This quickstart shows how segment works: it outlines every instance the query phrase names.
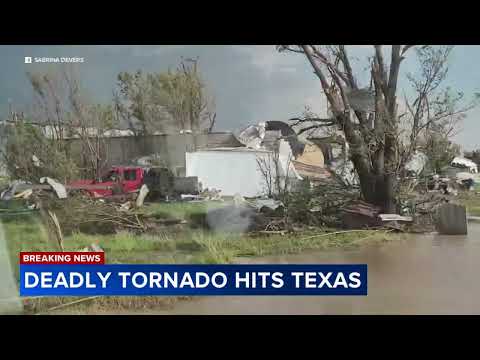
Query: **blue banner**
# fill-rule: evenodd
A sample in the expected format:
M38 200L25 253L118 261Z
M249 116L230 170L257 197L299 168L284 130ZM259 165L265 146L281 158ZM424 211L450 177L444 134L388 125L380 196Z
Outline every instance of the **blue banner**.
M367 295L367 264L323 265L275 265L271 264L259 265L157 265L126 264L114 265L20 265L20 296L89 296L93 295L142 296L158 295L162 296L212 296L235 295Z

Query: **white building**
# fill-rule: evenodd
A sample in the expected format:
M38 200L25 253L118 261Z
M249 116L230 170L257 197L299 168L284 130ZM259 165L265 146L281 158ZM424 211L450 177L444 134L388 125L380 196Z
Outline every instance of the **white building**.
M207 149L186 153L186 176L197 176L202 184L203 188L220 190L222 196L232 196L239 194L245 197L254 197L263 195L267 193L268 187L267 180L258 162L263 164L272 171L272 179L276 179L275 169L276 169L274 152L264 149L254 149L243 147L237 148L221 148ZM302 179L293 166L290 146L283 139L280 143L280 148L278 153L279 175L281 182L281 186L285 186L285 179L300 180Z

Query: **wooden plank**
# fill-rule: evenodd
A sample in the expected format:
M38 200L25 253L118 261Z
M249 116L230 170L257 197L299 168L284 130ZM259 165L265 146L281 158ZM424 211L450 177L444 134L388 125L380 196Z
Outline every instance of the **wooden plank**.
M96 184L87 184L83 185L67 185L66 188L68 190L108 190L112 189L112 186ZM28 189L37 190L50 190L52 189L50 185L36 184L21 184L16 187L16 192L20 192L24 191Z

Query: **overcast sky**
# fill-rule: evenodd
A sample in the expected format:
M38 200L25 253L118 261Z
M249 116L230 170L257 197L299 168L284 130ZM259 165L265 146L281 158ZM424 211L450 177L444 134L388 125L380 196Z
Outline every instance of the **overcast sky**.
M0 46L0 112L2 116L7 112L9 101L19 109L31 100L31 91L25 73L29 70L43 70L59 65L45 64L24 64L24 56L39 57L85 57L85 62L78 65L83 87L99 102L108 102L111 98L117 74L122 71L134 71L138 69L149 72L156 71L163 71L178 64L180 57L199 57L200 68L207 83L216 100L217 110L217 130L239 130L247 125L269 120L284 120L301 114L306 105L321 114L325 113L325 101L319 82L312 72L304 57L298 54L278 53L273 46L194 45L116 46L37 46ZM480 76L476 66L480 61L480 46L457 46L452 53L447 83L455 89L463 90L467 95L472 95L474 91L480 91ZM480 125L477 120L480 114L480 107L470 113L463 125L463 130L455 139L467 149L480 148ZM371 53L371 46L356 45L348 47L351 55L358 58L354 65L359 72L364 65L362 60ZM413 51L402 65L404 74L408 71L415 71L416 65ZM360 80L365 86L368 79L368 71ZM408 91L407 86L402 82L400 95Z

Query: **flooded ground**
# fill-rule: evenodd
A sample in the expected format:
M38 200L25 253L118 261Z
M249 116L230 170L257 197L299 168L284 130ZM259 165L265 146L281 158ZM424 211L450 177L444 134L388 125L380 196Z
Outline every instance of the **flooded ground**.
M469 223L469 236L411 235L407 240L380 246L366 247L351 251L334 251L297 255L268 257L257 260L246 259L243 263L277 263L281 264L294 263L368 263L368 297L270 297L205 297L179 303L170 311L157 314L480 314L480 282L477 277L480 272L480 223Z

